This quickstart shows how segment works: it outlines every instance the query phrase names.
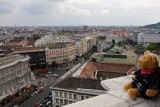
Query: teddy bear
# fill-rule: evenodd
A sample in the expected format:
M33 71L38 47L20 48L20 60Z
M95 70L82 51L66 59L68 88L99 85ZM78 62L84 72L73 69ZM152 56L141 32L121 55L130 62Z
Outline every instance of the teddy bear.
M148 100L153 97L157 96L159 94L160 90L160 75L159 60L158 56L156 54L149 52L151 51L146 51L143 56L138 59L137 64L138 70L132 72L132 73L130 74L135 75L132 79L133 79L131 82L124 84L124 88L128 93L129 97L134 100L138 99L136 98L138 97L142 97Z

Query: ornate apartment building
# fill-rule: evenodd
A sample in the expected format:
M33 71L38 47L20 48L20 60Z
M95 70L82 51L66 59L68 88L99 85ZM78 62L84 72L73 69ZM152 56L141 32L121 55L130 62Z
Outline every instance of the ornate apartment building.
M0 59L0 106L4 106L6 103L7 101L7 105L10 101L14 100L12 98L16 99L15 98L20 95L22 89L27 88L29 88L31 85L31 71L29 65L29 58L28 56L24 56L17 54L16 55L12 55L1 58Z
M57 43L53 46L47 48L46 51L46 61L48 64L52 64L52 62L61 63L66 63L72 61L74 58L75 60L76 51L76 47L74 42L63 43L59 42L60 43Z

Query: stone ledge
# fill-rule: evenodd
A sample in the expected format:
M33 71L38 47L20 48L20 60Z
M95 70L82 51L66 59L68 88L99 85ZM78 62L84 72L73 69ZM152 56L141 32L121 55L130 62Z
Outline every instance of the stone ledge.
M64 106L65 107L160 107L160 97L154 99L148 100L146 100L142 98L137 98L137 100L131 100L128 95L126 91L124 90L123 85L128 82L132 81L132 76L130 75L128 76L121 77L105 80L101 81L101 85L107 90L107 93L102 95L91 98L81 101L68 105Z
M109 91L107 93L110 95L114 96L114 97L122 99L128 103L133 107L160 107L160 97L154 99L148 100L146 100L140 97L136 99L138 100L131 100L128 95L126 91L124 90L123 85L128 82L131 82L132 81L132 77L134 76L131 75L126 76L117 78L115 78L111 79L102 81L101 82L102 87L106 89L107 90Z

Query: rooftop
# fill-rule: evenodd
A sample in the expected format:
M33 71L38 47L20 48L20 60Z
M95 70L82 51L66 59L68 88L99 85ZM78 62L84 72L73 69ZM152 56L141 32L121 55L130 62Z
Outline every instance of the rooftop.
M58 42L56 43L51 46L49 46L49 49L54 49L65 48L72 45L75 45L74 42Z
M100 71L114 72L123 73L127 73L134 65L120 64L107 63L93 62L92 63L97 70Z
M127 76L116 78L111 79L102 81L101 84L107 91L108 89L107 93L102 95L91 98L81 101L71 104L64 106L65 107L159 107L160 105L160 97L155 98L150 100L146 100L140 97L135 100L131 100L128 95L126 91L123 89L123 85L126 83L131 81L132 76L128 75L130 76Z
M17 54L13 55L9 55L5 57L0 58L0 65L4 64L5 63L12 62L12 61L20 59L24 57L24 56Z
M61 81L53 86L52 87L60 88L73 90L77 90L79 88L88 89L103 90L105 91L105 89L101 86L100 81L99 79L83 78L69 77Z
M21 48L16 48L14 49L14 53L19 53L32 52L45 51L45 48L43 47L19 47Z
M112 72L119 73L126 73L135 65L120 64L107 63L93 62L87 62L87 63L83 69L82 70L80 75L89 77L93 77L96 71Z
M16 37L12 40L9 41L12 42L20 42L26 39L24 38L26 37Z

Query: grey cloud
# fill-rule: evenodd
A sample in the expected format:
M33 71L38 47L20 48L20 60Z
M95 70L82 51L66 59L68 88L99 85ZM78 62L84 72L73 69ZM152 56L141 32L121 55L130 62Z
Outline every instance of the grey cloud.
M23 11L24 10L32 14L43 14L44 13L52 7L48 4L38 3L32 3L28 5L23 7Z
M13 9L13 3L6 2L3 0L1 1L0 2L0 14L8 13L12 11Z
M69 0L47 0L45 1L57 3L67 1Z
M55 9L59 3L61 3L67 0L46 0L45 2L40 0L38 0L36 1L33 2L33 1L26 5L23 6L25 7L22 7L24 11L25 11L31 14L42 14L46 13L50 11L54 11L52 10Z
M12 10L12 8L11 10L7 4L6 6L4 5L2 6L1 4L0 9L0 14L7 13L11 12Z

